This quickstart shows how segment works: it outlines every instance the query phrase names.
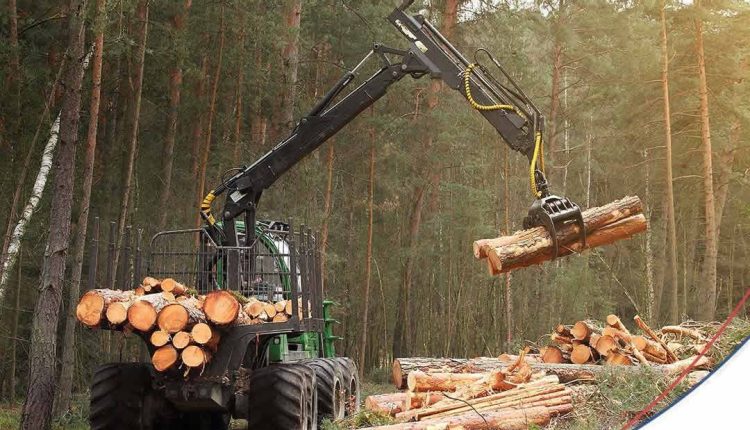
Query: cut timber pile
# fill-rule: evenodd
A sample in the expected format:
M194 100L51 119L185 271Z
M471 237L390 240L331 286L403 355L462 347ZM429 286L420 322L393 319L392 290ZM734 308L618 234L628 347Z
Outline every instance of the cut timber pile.
M587 249L609 244L646 230L648 222L642 213L642 205L638 196L629 196L603 206L588 209L582 212L586 233L586 242L585 247L580 239L581 235L580 226L573 224L567 224L556 230L560 257ZM543 227L536 227L526 230L519 231L511 235L497 238L476 240L473 245L474 256L478 259L487 259L490 274L499 274L551 260L554 256L553 244L549 232Z
M387 413L395 417L401 423L374 428L382 430L445 429L525 428L531 425L542 426L548 424L552 417L566 414L572 411L572 391L561 384L557 376L534 371L526 358L527 350L509 360L490 359L462 360L443 359L442 363L426 359L400 360L398 378L405 372L408 392L376 395L367 398L365 404L366 409ZM494 364L494 370L479 372L475 366L490 366ZM428 369L440 369L440 372L424 372Z
M184 285L170 278L160 280L152 277L146 277L140 285L129 291L98 289L86 292L80 299L76 309L76 317L85 327L115 330L134 331L140 334L156 348L151 360L156 370L162 372L179 367L184 367L186 376L193 369L203 369L218 347L222 332L226 327L288 321L292 314L292 299L269 303L253 298L246 299L224 290L217 290L201 296ZM300 298L297 308L301 319L301 302Z

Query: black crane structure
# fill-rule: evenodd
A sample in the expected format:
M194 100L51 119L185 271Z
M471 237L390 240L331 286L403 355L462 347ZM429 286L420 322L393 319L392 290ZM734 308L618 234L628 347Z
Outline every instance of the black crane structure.
M242 167L208 194L201 207L201 215L207 224L208 231L217 243L226 246L241 246L254 240L254 228L246 228L242 235L237 232L236 220L242 216L246 227L255 225L257 209L262 193L278 179L378 100L385 95L388 89L407 75L417 79L427 75L434 79L441 79L448 87L458 91L493 126L508 145L528 158L530 165L530 180L534 201L523 223L525 228L543 226L550 232L556 255L558 248L555 231L562 225L568 223L578 223L585 243L585 232L580 207L568 199L550 194L544 171L543 156L544 118L538 109L492 55L484 49L476 50L474 61L470 61L457 49L422 15L410 15L405 12L414 0L406 0L386 18L409 42L408 49L397 49L376 43L358 65L344 75L307 114L301 118L289 135L251 165ZM372 59L379 60L379 69L355 88L342 96L365 63ZM486 67L477 61L480 56L486 57L501 73L502 81L495 78ZM212 213L211 205L215 198L223 194L227 195L221 212L216 218Z

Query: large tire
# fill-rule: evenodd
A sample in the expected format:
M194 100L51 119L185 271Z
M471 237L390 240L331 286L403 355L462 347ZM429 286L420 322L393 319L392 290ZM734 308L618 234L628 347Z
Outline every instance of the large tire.
M250 378L250 389L248 399L248 429L253 430L307 430L309 426L309 395L311 382L308 376L308 370L303 370L301 366L286 364L279 364L265 367L253 371Z
M229 415L216 412L179 412L158 392L152 388L152 365L143 363L114 363L101 366L94 374L91 390L89 419L91 430L225 430L229 423Z
M339 364L342 371L342 384L346 401L346 410L345 415L350 416L359 412L361 403L361 390L359 376L356 364L354 362L351 358L345 357L337 357L332 359L330 359Z
M96 370L91 387L89 423L92 430L150 430L160 428L157 415L161 405L157 405L158 399L153 395L150 366L142 363L115 363L103 365Z
M296 366L303 376L305 381L306 402L305 406L307 410L306 418L305 429L310 430L318 430L318 422L319 424L318 412L317 374L311 366L301 364Z
M315 371L317 379L318 413L319 422L326 418L333 421L338 420L344 417L346 411L345 398L342 381L343 377L342 366L332 359L317 358L304 363L310 367Z

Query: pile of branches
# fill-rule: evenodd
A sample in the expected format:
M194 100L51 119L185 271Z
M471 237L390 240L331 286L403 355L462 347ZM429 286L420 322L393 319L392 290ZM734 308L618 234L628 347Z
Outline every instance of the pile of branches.
M561 383L556 375L548 375L544 372L535 372L525 358L527 351L523 351L514 361L506 361L504 366L485 372L463 372L474 368L465 364L458 366L445 366L440 372L415 370L409 372L406 378L407 391L369 396L364 405L369 410L390 414L401 423L374 428L382 430L451 429L518 428L534 425L541 426L548 424L553 417L567 414L573 410L572 391Z
M171 278L161 280L147 276L140 285L131 290L96 289L86 292L80 299L76 309L77 319L87 328L100 328L137 334L148 340L155 348L151 358L155 370L162 372L178 367L184 367L186 377L193 368L203 370L219 346L222 333L233 326L285 322L292 316L292 300L283 300L272 303L244 297L225 290L218 290L202 295ZM298 303L298 314L302 310Z
M690 360L705 348L707 341L707 335L698 329L677 325L665 326L655 332L641 317L635 316L634 321L642 333L632 333L623 323L617 315L611 314L606 317L605 324L594 321L578 321L571 325L559 324L550 336L551 342L540 350L541 362L548 363L635 365L648 366L674 364L683 359ZM706 358L701 365L708 364Z

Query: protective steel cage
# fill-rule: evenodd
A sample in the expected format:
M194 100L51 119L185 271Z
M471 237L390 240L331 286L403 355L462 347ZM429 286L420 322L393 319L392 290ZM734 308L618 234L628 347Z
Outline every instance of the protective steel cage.
M254 297L261 301L276 302L283 300L292 300L293 316L304 318L322 319L322 279L320 275L320 257L315 237L310 230L303 227L295 232L289 224L275 223L259 223L255 230L255 238L251 244L242 246L219 246L204 229L177 230L160 232L153 236L150 242L147 274L159 278L171 277L202 294L221 289L236 291L246 297ZM244 243L244 234L240 234L240 243Z

